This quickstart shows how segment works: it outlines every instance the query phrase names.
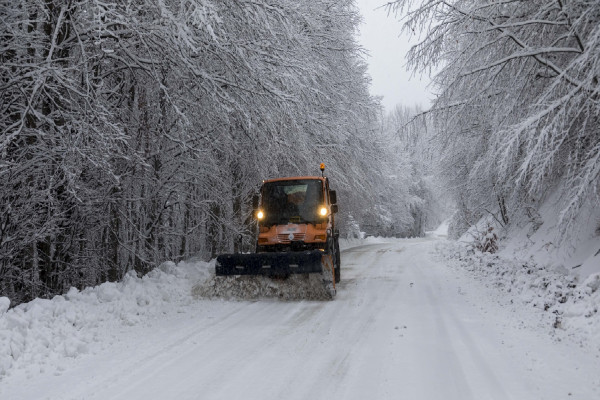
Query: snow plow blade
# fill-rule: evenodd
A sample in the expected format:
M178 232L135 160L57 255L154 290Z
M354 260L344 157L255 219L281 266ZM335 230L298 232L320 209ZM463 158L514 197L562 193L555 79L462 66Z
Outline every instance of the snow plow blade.
M218 256L216 261L215 270L217 276L246 275L262 275L272 277L285 277L294 274L319 273L323 273L323 265L322 260L324 253L319 250L311 250L313 251L291 252L269 252L249 254L226 254Z
M332 300L336 294L334 267L332 255L319 250L309 250L297 252L266 252L251 254L226 254L218 256L215 265L215 276L196 286L193 291L199 298L218 298L248 300L255 300L263 298L277 298L284 301L293 300Z

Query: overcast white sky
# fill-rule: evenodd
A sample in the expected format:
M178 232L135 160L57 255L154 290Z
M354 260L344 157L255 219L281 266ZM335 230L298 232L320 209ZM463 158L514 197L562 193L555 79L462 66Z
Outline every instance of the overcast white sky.
M401 24L393 15L388 17L385 9L379 7L387 2L386 0L356 0L363 16L363 23L360 28L361 33L359 40L363 47L371 54L367 59L369 66L369 73L372 78L371 95L383 96L382 102L387 112L392 111L397 104L408 105L420 104L425 108L429 107L432 96L430 92L426 87L429 82L429 76L414 76L406 70L405 54L418 39L414 37L410 38L406 35L401 35Z

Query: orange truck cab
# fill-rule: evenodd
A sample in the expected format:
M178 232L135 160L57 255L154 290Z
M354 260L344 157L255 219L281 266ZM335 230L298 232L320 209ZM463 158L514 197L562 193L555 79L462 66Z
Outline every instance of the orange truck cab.
M257 243L257 252L281 251L294 251L320 249L326 250L329 240L337 241L338 232L335 228L335 219L334 215L337 211L336 192L330 189L328 179L324 177L308 177L281 178L264 181L261 191L261 203L256 215L259 227L259 233Z

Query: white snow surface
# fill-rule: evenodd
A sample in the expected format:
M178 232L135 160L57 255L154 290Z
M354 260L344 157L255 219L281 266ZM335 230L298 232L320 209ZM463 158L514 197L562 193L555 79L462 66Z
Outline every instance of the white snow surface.
M545 275L534 266L522 269L495 256L476 254L463 245L445 241L443 228L421 239L393 239L373 238L342 242L342 279L334 301L282 301L270 298L249 301L197 298L193 289L213 279L214 264L197 261L166 263L143 278L130 274L120 283L109 283L45 300L36 300L6 311L8 301L0 297L0 399L298 399L575 399L600 399L600 348L598 308L599 279L569 286L563 275ZM566 301L556 295L559 288ZM548 308L540 304L553 300Z
M210 266L202 262L182 262L177 265L171 262L166 262L142 278L138 278L134 272L128 273L120 283L107 283L80 291L73 287L65 296L56 296L52 300L38 299L18 306L0 315L0 381L15 371L22 370L29 374L50 371L59 372L68 367L70 360L90 352L110 348L112 342L119 340L118 332L127 331L127 327L146 324L149 320L181 310L193 302L190 295L192 283L208 278ZM4 309L3 305L7 298L0 298L0 311ZM0 382L0 393L3 386Z
M564 273L578 277L582 282L592 275L600 273L600 208L596 203L587 205L576 222L577 229L562 242L557 239L556 233L559 228L560 213L556 208L554 197L551 197L540 209L538 224L526 223L506 233L508 238L501 252L505 255L515 255L521 259L528 259L545 267L560 270Z
M469 243L489 226L493 226L499 237L499 253L503 258L521 260L526 263L535 264L547 270L551 270L574 277L581 283L600 273L600 208L596 202L587 203L582 209L578 218L574 223L575 228L561 240L559 233L560 229L561 206L560 197L562 191L555 189L534 215L519 221L513 221L508 228L502 228L489 214L472 226L458 241Z

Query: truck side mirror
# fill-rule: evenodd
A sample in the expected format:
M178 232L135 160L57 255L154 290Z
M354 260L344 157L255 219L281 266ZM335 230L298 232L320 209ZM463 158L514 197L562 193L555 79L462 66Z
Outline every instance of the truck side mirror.
M329 195L331 204L336 204L337 202L337 198L336 191L331 189Z
M331 207L331 212L333 213L337 213L338 211L338 206L337 204L333 204Z

